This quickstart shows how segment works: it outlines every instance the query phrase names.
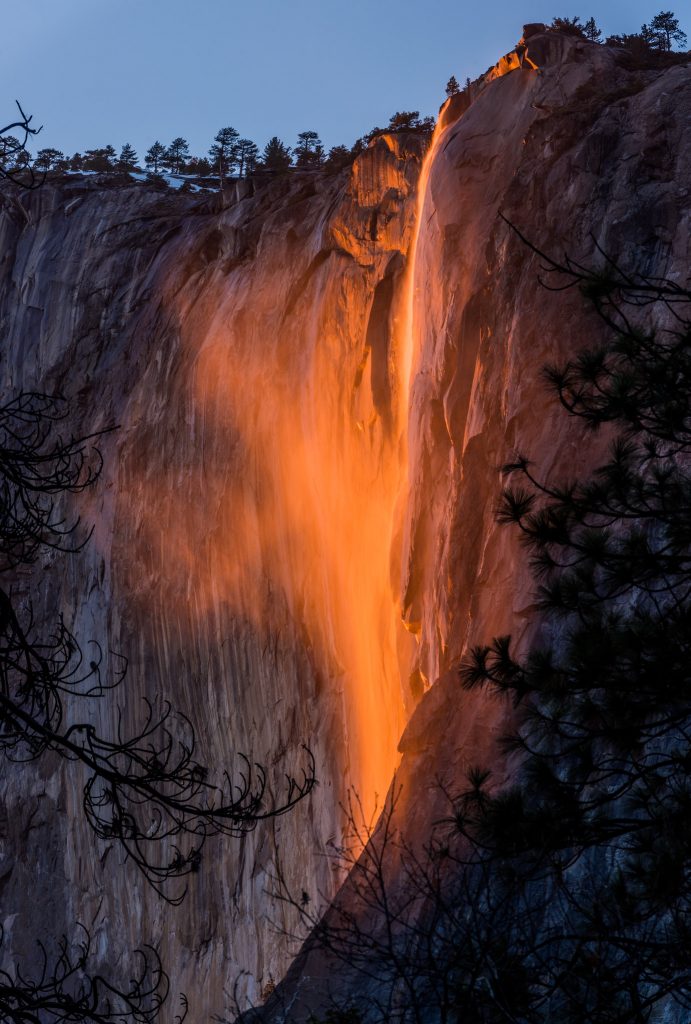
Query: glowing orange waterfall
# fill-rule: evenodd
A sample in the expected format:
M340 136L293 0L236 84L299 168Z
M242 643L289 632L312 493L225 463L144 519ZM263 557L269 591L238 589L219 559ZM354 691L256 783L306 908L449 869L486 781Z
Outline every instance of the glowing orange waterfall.
M238 612L251 615L257 629L273 628L278 619L277 602L284 603L290 619L298 628L326 687L342 696L347 758L344 775L357 790L368 816L385 796L398 760L397 744L405 721L397 652L400 611L391 578L390 555L394 525L393 504L400 485L395 442L366 407L371 401L365 394L355 403L344 385L344 371L334 355L345 339L328 335L333 328L318 317L303 324L308 352L300 388L291 387L292 366L266 362L266 352L238 336L230 347L220 342L206 346L197 365L195 394L205 417L219 415L234 443L243 449L250 473L223 482L217 508L223 522L200 575L200 551L176 540L177 551L187 550L196 593L210 604L218 594ZM242 346L239 362L226 358Z
M404 525L409 498L409 469L412 441L410 434L412 390L425 322L425 310L418 301L423 267L419 267L420 237L429 216L429 182L431 168L443 134L443 107L421 167L417 190L415 216L400 307L401 312L397 321L396 342L399 355L399 417L402 431L399 449L399 488L396 513L399 536L403 538L399 564L403 568L402 560L408 557L406 549L411 539L405 537ZM399 614L408 632L415 637L415 646L419 644L420 624L419 615L401 607L399 601ZM418 685L428 682L421 672L417 654L412 653L408 644L408 654L403 656L402 668L409 673L413 667L418 677ZM405 591L408 569L404 569L401 581L401 591Z
M405 503L407 408L417 329L415 304L416 252L425 206L429 169L438 139L437 131L421 168L407 271L389 322L396 325L385 357L394 412L388 423L375 396L374 373L363 372L373 357L366 339L377 276L366 269L374 258L385 269L396 245L348 261L328 247L310 261L311 234L295 244L290 261L286 228L270 236L258 258L229 273L216 269L204 279L204 288L176 298L189 363L190 409L184 414L198 455L198 490L177 515L170 514L163 529L159 515L150 522L148 548L162 580L175 578L178 593L184 589L186 609L214 625L233 617L250 622L269 647L278 634L305 651L329 701L341 700L346 756L343 778L358 790L367 815L383 801L399 759L397 745L406 720L401 676L413 642L402 624L399 578L401 511ZM148 482L151 509L167 508L177 500L173 475ZM272 743L270 715L279 713L267 707L266 747Z
M402 303L402 314L399 326L399 343L401 354L401 366L400 413L407 442L407 427L412 379L414 372L418 338L420 332L419 311L416 304L418 269L418 251L420 235L425 221L430 171L443 131L443 107L421 167L416 196L416 207L413 231L410 245ZM407 464L407 443L405 448L405 460Z

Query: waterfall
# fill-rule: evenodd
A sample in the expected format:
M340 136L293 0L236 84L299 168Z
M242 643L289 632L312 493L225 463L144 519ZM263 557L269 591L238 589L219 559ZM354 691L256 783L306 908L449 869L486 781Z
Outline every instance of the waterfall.
M256 628L270 635L290 619L325 686L341 700L345 737L345 777L359 793L368 816L384 798L399 759L397 744L407 717L400 671L408 672L414 643L403 627L399 592L402 512L405 507L407 472L407 408L417 329L415 304L416 256L430 168L439 135L437 130L422 163L405 272L393 293L384 352L377 352L372 323L379 314L375 303L391 283L385 275L374 289L332 256L309 266L301 278L291 267L287 295L266 292L266 275L258 282L241 274L217 283L222 293L207 283L207 302L219 301L211 325L205 324L203 341L194 336L193 417L203 435L225 443L227 454L203 480L205 506L213 508L214 531L201 545L196 539L205 527L180 519L167 541L171 559L182 559L196 608L228 607L235 615L249 616ZM267 328L268 312L281 305L284 312L278 328ZM382 374L388 374L388 419L380 393Z

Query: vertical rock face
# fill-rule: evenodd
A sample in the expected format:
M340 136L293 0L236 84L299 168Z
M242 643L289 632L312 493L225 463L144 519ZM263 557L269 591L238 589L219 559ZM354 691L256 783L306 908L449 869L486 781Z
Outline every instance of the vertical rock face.
M21 954L37 935L59 935L81 919L97 937L98 955L117 969L121 952L147 941L158 942L175 988L187 991L197 1020L224 1011L237 972L254 1000L280 979L293 951L279 930L293 927L288 914L267 895L278 858L290 889L331 898L339 882L322 853L342 828L339 804L349 784L359 788L368 813L387 787L402 750L400 829L419 841L439 815L437 778L455 783L468 764L491 757L502 708L460 695L453 670L468 645L507 631L523 638L532 620L532 581L514 539L493 521L501 465L516 447L527 451L545 474L586 469L595 456L550 402L539 377L543 363L569 355L595 329L576 294L549 295L537 283L539 263L500 217L501 213L544 250L595 259L595 245L651 274L680 275L688 265L691 88L685 66L657 72L627 70L611 50L566 37L535 35L528 43L539 73L510 61L445 110L416 193L423 152L418 139L380 137L343 177L298 173L226 208L145 188L83 181L48 187L2 213L0 313L4 331L3 382L7 390L36 387L68 394L76 430L120 426L102 442L106 466L99 486L80 500L80 513L97 528L79 555L51 557L42 578L17 580L15 593L30 594L43 622L62 610L77 635L128 657L129 673L120 693L100 701L101 727L113 729L117 701L127 729L141 721L141 698L163 695L192 720L208 764L232 764L236 750L272 763L276 778L300 765L302 742L310 743L320 784L309 801L241 842L211 843L182 909L165 906L113 849L94 842L80 819L80 772L48 764L7 773L4 801L9 822L0 865L7 941Z
M506 218L543 251L560 255L566 251L589 263L599 260L596 245L628 264L659 274L682 274L688 255L688 128L685 122L689 90L687 69L679 66L664 73L632 73L620 67L612 50L567 37L549 36L530 39L531 52L542 65L540 75L523 68L478 87L475 100L462 118L446 126L436 139L417 250L415 323L416 353L410 414L411 492L408 508L408 559L404 588L411 617L421 623L421 664L425 677L432 681L457 662L464 648L490 633L515 632L530 605L530 580L517 565L504 532L496 529L491 511L500 484L497 469L515 449L529 452L547 474L566 466L572 474L584 469L593 456L539 382L542 366L565 358L586 341L592 325L578 295L552 295L539 286L539 263L500 216ZM659 165L649 160L654 145Z
M300 774L306 743L316 758L317 789L307 802L243 840L211 843L182 909L167 907L116 851L94 841L80 818L80 771L10 771L4 800L17 834L6 845L5 905L15 952L26 952L36 935L70 933L77 919L89 926L110 963L144 941L158 944L175 990L187 991L197 1020L224 1009L237 974L253 1000L280 978L292 953L283 934L291 922L268 895L277 866L299 890L330 895L338 881L323 851L341 832L341 802L349 785L358 788L368 815L389 786L410 696L399 684L398 654L411 642L401 623L391 557L403 470L395 314L413 218L413 192L422 154L422 140L384 137L360 157L350 175L294 174L227 208L144 189L78 181L44 189L3 213L1 309L6 338L3 377L7 391L38 387L71 397L71 428L84 432L118 424L100 443L106 461L100 483L78 503L84 521L96 524L93 538L78 555L55 557L37 579L17 583L47 624L61 611L79 638L128 659L127 677L117 693L73 712L79 717L97 714L103 731L112 734L120 707L123 730L133 733L143 721L143 699L167 699L195 725L199 759L212 768L242 769L238 751L267 765L278 802L284 790L283 772ZM21 862L27 850L51 893L30 901L32 869ZM28 840L38 827L27 808L41 797L41 851Z

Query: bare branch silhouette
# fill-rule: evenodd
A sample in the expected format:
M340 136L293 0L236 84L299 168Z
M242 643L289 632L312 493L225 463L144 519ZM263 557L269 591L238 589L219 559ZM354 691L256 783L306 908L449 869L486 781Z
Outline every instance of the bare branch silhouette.
M26 115L19 102L15 100L19 113L18 119L0 128L0 141L4 140L3 152L0 156L0 178L11 182L25 190L33 190L40 187L45 179L45 172L38 176L33 168L29 164L14 166L16 159L24 153L29 137L37 135L43 128L32 128L33 115ZM21 137L17 138L10 134L14 131L18 131Z
M59 941L57 953L51 956L42 942L37 943L39 954L36 967L24 971L18 964L12 969L0 970L0 1021L4 1024L78 1024L152 1024L159 1020L159 1012L169 993L169 981L156 951L150 947L135 951L135 962L132 976L124 986L119 986L100 974L89 974L91 938L87 929L79 924L79 938L69 944L65 936ZM186 998L181 996L181 1013L174 1019L181 1024L187 1013ZM0 928L0 946L3 935Z
M0 590L0 748L14 760L32 760L50 749L66 759L80 761L90 774L84 788L84 809L90 825L100 839L118 842L163 897L178 903L185 891L172 895L163 890L164 883L199 871L202 848L208 836L222 834L238 837L254 829L259 822L285 813L312 790L315 781L314 758L305 747L305 766L300 780L287 775L283 799L269 798L265 768L240 754L236 772L224 771L216 782L210 770L197 759L195 734L190 721L165 702L158 713L147 699L143 724L135 735L126 735L120 725L114 738L101 737L92 724L81 722L63 728L63 696L100 696L124 677L124 666L117 681L107 688L100 680L100 658L84 666L85 659L74 635L60 622L54 636L45 644L34 639L21 627L7 595Z
M0 407L0 572L34 562L39 548L48 547L62 551L79 551L92 535L90 530L78 541L74 536L80 525L79 517L68 522L55 504L61 495L78 493L92 486L102 471L102 458L95 441L116 427L76 438L71 435L65 440L57 431L57 425L68 417L68 404L62 396L51 396L37 392L23 392Z
M113 737L101 736L89 721L76 721L65 727L64 700L100 696L123 681L127 666L122 658L111 683L102 681L102 651L95 645L93 658L86 659L76 638L61 620L47 641L37 637L30 605L21 617L8 590L0 588L0 749L13 760L35 759L49 749L66 759L80 762L89 771L83 802L86 818L99 839L117 842L162 896L176 904L186 891L178 885L172 894L165 886L200 870L202 848L210 835L243 836L262 821L285 813L311 792L315 782L314 758L307 748L301 776L286 775L283 796L270 795L265 767L239 753L235 770L221 771L219 779L197 756L195 732L189 720L164 701L158 710L146 699L143 723L137 733L127 736L120 722ZM34 561L43 545L63 551L78 551L90 536L78 537L79 519L67 520L55 505L63 494L79 492L93 485L102 470L102 456L93 442L107 431L63 440L55 431L56 424L65 419L68 411L65 400L34 392L22 394L0 408L0 554L4 571Z

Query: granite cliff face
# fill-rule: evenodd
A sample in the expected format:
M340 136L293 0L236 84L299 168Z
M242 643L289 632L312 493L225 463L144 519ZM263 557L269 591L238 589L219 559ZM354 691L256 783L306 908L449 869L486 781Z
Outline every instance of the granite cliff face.
M401 752L399 825L411 837L423 838L439 813L437 777L454 784L469 763L494 758L493 743L504 713L498 704L460 694L454 669L468 645L505 632L524 637L534 621L529 571L513 537L493 522L500 465L515 447L529 451L545 473L586 469L594 453L550 401L539 378L542 364L572 352L594 327L577 294L547 295L537 282L538 261L498 215L502 214L543 249L593 259L596 245L651 274L684 277L691 253L691 85L685 65L658 71L630 70L617 52L566 36L535 36L529 48L540 73L509 59L444 109L429 153L416 136L382 136L341 176L296 173L226 202L163 193L126 182L77 179L52 185L3 208L0 229L0 314L5 342L2 376L5 389L60 389L72 399L75 430L120 424L105 440L103 479L78 505L83 518L97 525L92 540L78 555L51 557L40 577L16 582L46 621L61 610L77 633L127 657L130 671L120 693L101 701L102 728L114 728L118 701L127 727L141 720L141 697L163 694L191 718L211 763L226 764L241 750L282 770L299 766L303 741L315 752L319 787L297 810L239 842L215 840L182 908L163 905L118 853L92 840L80 817L80 773L48 764L7 773L4 800L8 825L0 866L6 939L17 954L29 949L36 935L58 936L83 920L97 937L98 955L117 969L121 952L145 942L158 943L174 989L187 991L196 1021L224 1011L233 979L246 968L243 990L260 1000L283 975L295 950L276 927L292 928L289 912L268 897L277 857L292 890L331 898L341 881L322 854L343 828L339 800L355 785L369 814L387 789ZM320 970L301 963L298 983Z
M240 201L196 200L114 181L73 180L43 189L4 209L2 315L6 341L3 374L7 391L39 387L70 396L74 429L83 432L119 425L100 445L106 461L99 485L80 500L79 512L96 532L80 554L50 559L38 579L15 583L18 598L31 594L39 618L49 624L62 611L79 638L128 659L128 674L116 697L99 702L100 728L112 734L120 706L126 731L135 732L145 711L141 698L167 698L194 723L203 762L239 769L238 751L267 764L279 799L285 771L300 773L306 743L316 757L316 797L242 841L213 844L181 910L167 907L117 852L93 841L79 811L83 777L51 767L9 772L5 801L13 832L4 850L7 949L33 953L33 937L70 934L77 919L90 927L108 961L146 941L159 944L175 990L188 992L199 1018L223 1010L235 976L246 968L251 999L279 979L289 961L286 914L267 897L279 847L282 869L298 887L332 894L337 881L323 851L341 832L340 802L351 784L360 791L368 814L386 790L398 759L396 745L413 699L399 681L398 650L414 644L397 615L390 559L404 470L395 319L414 213L414 189L422 154L421 139L383 138L362 155L350 174L328 178L308 172L265 184ZM79 717L96 713L87 706L74 709Z

